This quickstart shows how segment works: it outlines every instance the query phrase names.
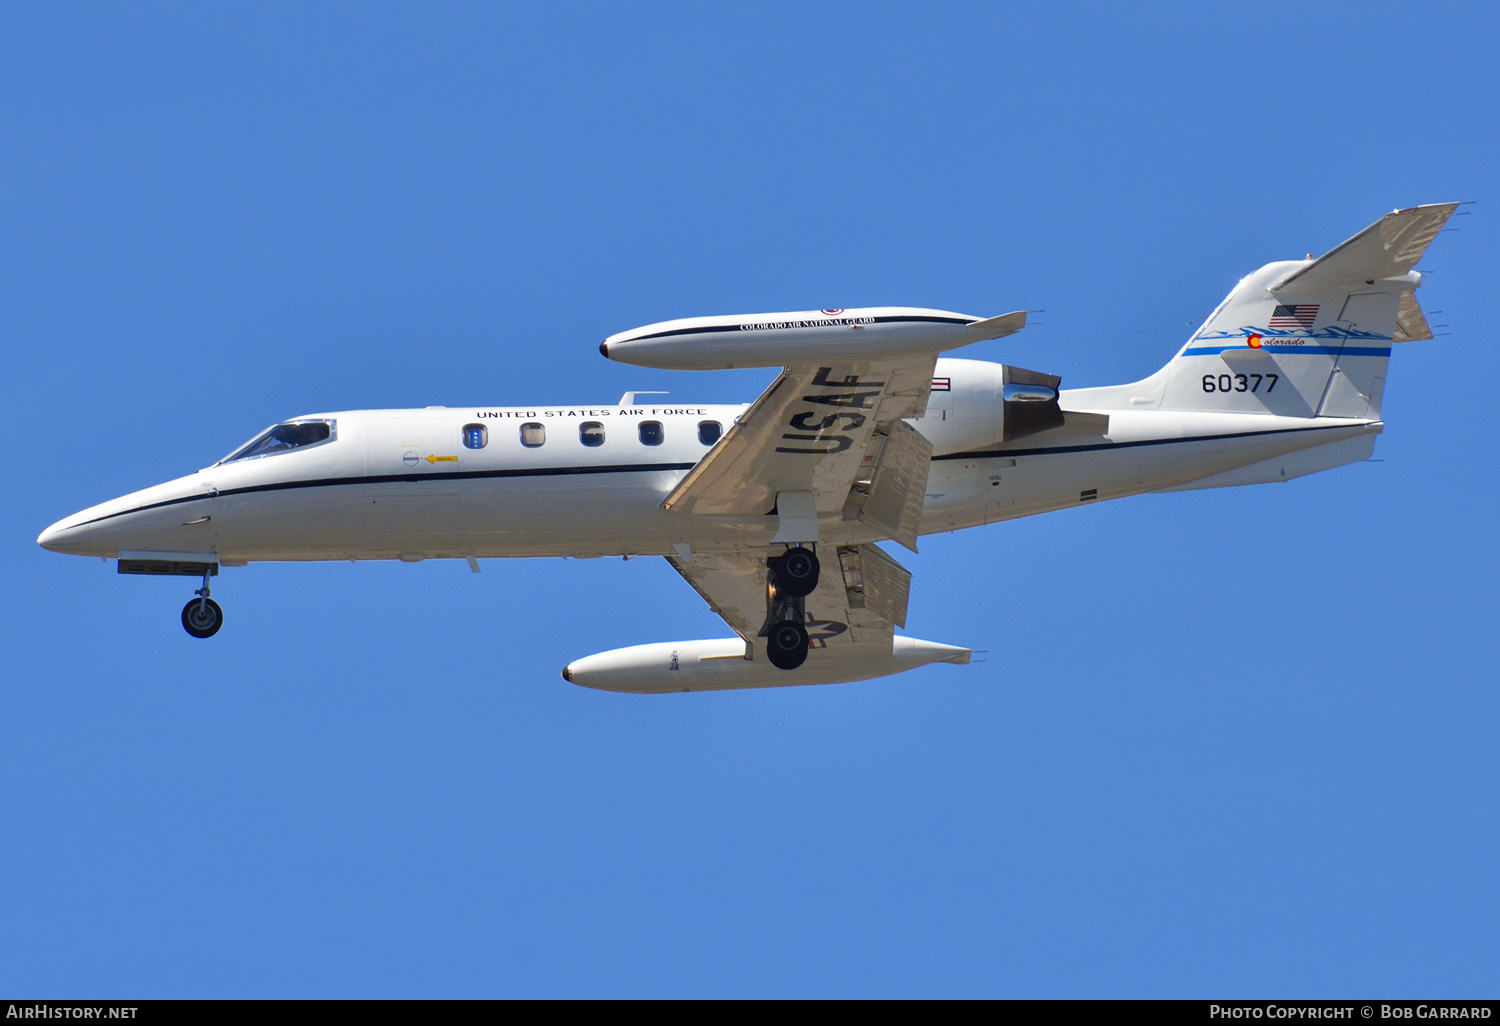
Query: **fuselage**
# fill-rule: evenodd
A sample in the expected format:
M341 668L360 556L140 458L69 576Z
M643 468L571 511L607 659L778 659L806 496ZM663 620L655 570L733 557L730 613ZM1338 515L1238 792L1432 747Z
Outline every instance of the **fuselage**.
M258 455L242 456L81 511L47 528L38 542L56 551L111 558L128 551L214 553L223 566L261 560L312 560L610 556L699 551L763 551L775 530L776 517L689 516L662 510L662 501L746 409L746 405L625 404L616 405L442 408L344 411L297 418L293 425L327 424L326 437ZM912 423L935 444L920 533L950 531L1133 494L1183 487L1283 479L1367 457L1380 422L1251 414L1090 408L1091 389L1061 393L1068 424L1030 437L1000 442L994 364L944 359L937 368L948 388L933 393L925 417ZM861 524L833 522L820 527L824 543L861 543Z

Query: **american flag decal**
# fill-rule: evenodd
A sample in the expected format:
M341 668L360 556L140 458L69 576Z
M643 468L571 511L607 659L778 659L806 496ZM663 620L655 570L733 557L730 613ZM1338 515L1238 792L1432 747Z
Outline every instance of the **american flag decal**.
M1268 323L1270 328L1295 328L1312 329L1320 304L1301 304L1299 305L1277 305Z

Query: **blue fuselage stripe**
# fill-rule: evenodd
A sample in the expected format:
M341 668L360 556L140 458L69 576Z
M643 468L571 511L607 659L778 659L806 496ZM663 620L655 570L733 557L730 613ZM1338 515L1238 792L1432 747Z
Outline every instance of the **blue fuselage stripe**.
M1390 357L1390 347L1343 346L1279 346L1272 344L1266 344L1258 348L1240 345L1212 346L1193 347L1184 351L1183 356L1196 356L1215 355L1230 351L1253 352L1257 351L1271 355L1328 355Z

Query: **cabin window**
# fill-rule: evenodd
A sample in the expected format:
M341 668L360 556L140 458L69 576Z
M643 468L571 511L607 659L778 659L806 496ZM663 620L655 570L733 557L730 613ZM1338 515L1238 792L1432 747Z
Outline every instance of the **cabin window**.
M268 430L221 462L225 463L262 457L281 453L325 442L335 437L336 422L328 420L286 422Z
M486 426L481 424L468 424L462 430L462 440L465 447L472 449L483 449L488 443L488 431Z
M656 446L662 444L664 437L662 422L652 421L645 421L638 424L639 438L641 443L648 446Z
M698 437L701 444L706 445L713 445L722 436L722 425L716 421L703 421L698 424Z
M583 445L589 447L597 447L603 445L605 437L604 426L599 422L586 422L579 425L580 440Z
M542 446L545 442L545 428L543 424L535 422L525 422L520 427L520 439L523 446L532 448Z

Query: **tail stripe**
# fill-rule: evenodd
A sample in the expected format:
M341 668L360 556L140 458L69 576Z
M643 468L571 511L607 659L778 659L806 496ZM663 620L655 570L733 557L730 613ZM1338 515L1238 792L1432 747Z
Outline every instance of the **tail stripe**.
M1182 355L1189 356L1217 355L1226 352L1251 352L1259 350L1278 355L1331 355L1389 357L1391 352L1390 346L1378 347L1352 346L1302 346L1267 342L1258 347L1229 345L1219 346L1193 346Z

